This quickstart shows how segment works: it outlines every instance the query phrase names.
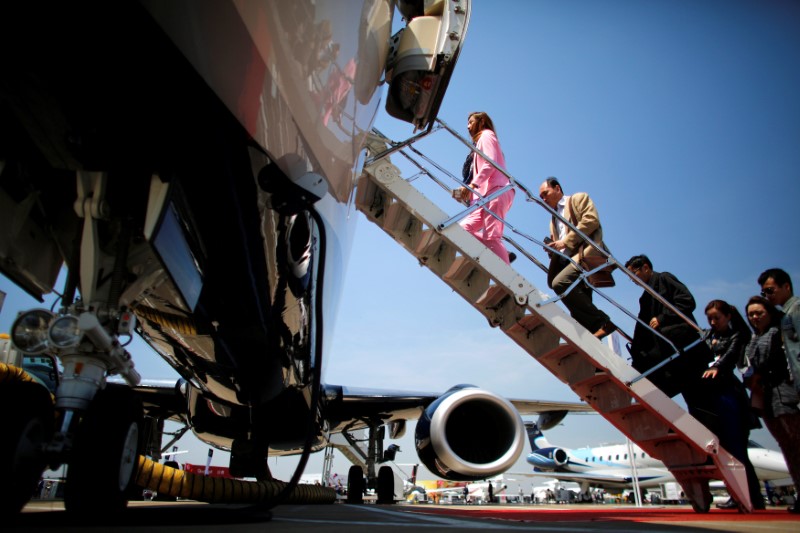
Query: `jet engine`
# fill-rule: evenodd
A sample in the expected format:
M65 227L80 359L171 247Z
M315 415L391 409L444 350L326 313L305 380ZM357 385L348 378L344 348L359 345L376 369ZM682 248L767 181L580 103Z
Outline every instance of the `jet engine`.
M548 448L541 448L533 451L527 458L528 463L532 464L536 468L543 470L560 470L568 461L568 455L565 449L554 447Z
M495 476L507 470L516 462L523 450L525 442L525 432L520 416L512 404L505 399L471 385L459 385L452 388L427 407L416 426L415 441L419 458L432 473L449 480L468 481L479 480Z

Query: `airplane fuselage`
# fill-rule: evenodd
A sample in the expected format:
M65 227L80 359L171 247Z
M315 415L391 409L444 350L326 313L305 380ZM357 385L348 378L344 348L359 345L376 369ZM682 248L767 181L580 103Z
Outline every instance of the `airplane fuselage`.
M552 472L556 478L560 472L564 475L564 479L569 479L569 473L582 474L594 477L593 484L603 485L602 477L607 477L605 483L611 485L630 484L635 471L641 485L646 487L676 480L661 461L650 456L636 445L617 444L613 445L572 449L549 447L534 451L525 459L540 472ZM761 481L774 481L783 480L788 477L788 469L782 453L764 448L752 443L748 450L748 455L756 470L756 474Z
M226 448L249 433L254 420L262 427L281 427L279 434L263 437L276 449L297 449L304 439L314 376L324 371L323 347L330 341L353 233L352 198L363 142L378 110L387 43L391 29L390 3L354 0L344 10L338 2L159 2L146 0L106 3L15 4L2 7L3 20L14 21L14 32L3 32L3 50L16 50L5 65L0 94L3 226L24 229L0 236L0 249L14 255L3 262L3 273L38 299L53 289L64 260L86 306L131 309L136 316L139 334L187 381L190 416L200 437ZM96 268L94 278L82 271L90 260ZM35 198L36 209L22 208Z

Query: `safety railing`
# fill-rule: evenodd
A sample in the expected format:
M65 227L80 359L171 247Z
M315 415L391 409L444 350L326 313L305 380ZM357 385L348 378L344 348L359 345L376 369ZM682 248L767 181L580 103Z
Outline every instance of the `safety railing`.
M523 241L535 246L535 250L556 254L579 270L580 275L562 294L541 302L537 306L552 305L561 300L582 283L612 306L662 340L673 351L671 355L633 380L631 384L650 375L704 340L700 334L694 342L679 348L673 342L614 299L604 290L594 286L589 281L589 276L609 267L620 273L649 294L687 324L700 333L702 329L692 320L640 279L608 252L551 207L508 172L442 120L436 119L435 124L424 131L404 141L396 142L388 138L376 129L372 130L373 139L390 147L367 160L367 165L392 154L398 154L417 170L405 179L410 182L426 177L451 198L455 189L465 187L478 199L453 214L437 227L440 231L460 221L477 209L482 209L491 216L502 221L506 229L504 240L518 252L517 258L523 258L538 269L547 274L548 267ZM532 203L545 210L548 216L556 219L576 233L586 246L591 246L605 258L605 262L587 270L567 254L549 247L543 240L539 240L508 219L499 216L485 206L492 200L512 188L524 195L526 203ZM510 184L485 196L418 149L415 144L439 130L447 131L470 151L481 157L508 178ZM628 342L629 350L633 338L617 325L617 330ZM510 237L508 233L517 236L520 240Z

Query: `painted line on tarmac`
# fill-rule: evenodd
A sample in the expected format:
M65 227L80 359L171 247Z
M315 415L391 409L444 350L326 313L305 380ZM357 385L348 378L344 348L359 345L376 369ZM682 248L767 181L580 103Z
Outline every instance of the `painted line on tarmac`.
M477 518L469 520L431 515L427 514L395 511L368 506L354 506L352 510L386 515L393 518L402 520L372 521L292 518L274 516L272 522L309 523L339 525L399 527L424 528L442 528L443 526L461 529L482 529L528 531L553 531L553 525L548 523L504 524L491 523ZM557 531L583 533L596 530L590 522L584 527L562 527L560 523Z

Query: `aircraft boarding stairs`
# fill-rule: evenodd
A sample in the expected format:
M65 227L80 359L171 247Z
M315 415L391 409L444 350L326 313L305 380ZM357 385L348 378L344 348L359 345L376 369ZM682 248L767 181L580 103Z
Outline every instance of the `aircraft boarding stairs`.
M546 295L514 269L522 265L521 257L510 266L456 223L470 211L451 198L449 204L461 206L462 211L453 217L444 211L411 183L420 177L428 177L446 191L462 186L460 181L411 145L429 134L444 129L473 151L473 146L443 122L438 120L435 126L402 143L391 142L375 129L370 135L368 158L358 184L356 207L473 306L479 312L561 380L610 422L649 454L663 461L683 488L687 498L697 512L708 512L712 499L708 486L709 479L724 480L730 494L747 513L752 510L744 468L741 463L719 446L718 438L590 332L576 322L556 302L560 299ZM513 209L520 210L525 203L534 203L554 214L540 199L506 173L517 190ZM392 164L388 156L394 153L400 154L420 170L408 179L402 178L400 169ZM506 237L522 256L546 271L546 267L515 241ZM537 245L530 248L543 249L543 243L522 233L506 221L506 234L514 233ZM619 268L615 272L629 277L646 290L646 286L613 258L608 260ZM451 187L429 170L430 165L447 175L456 183ZM594 290L606 300L636 321L636 317L599 290Z

